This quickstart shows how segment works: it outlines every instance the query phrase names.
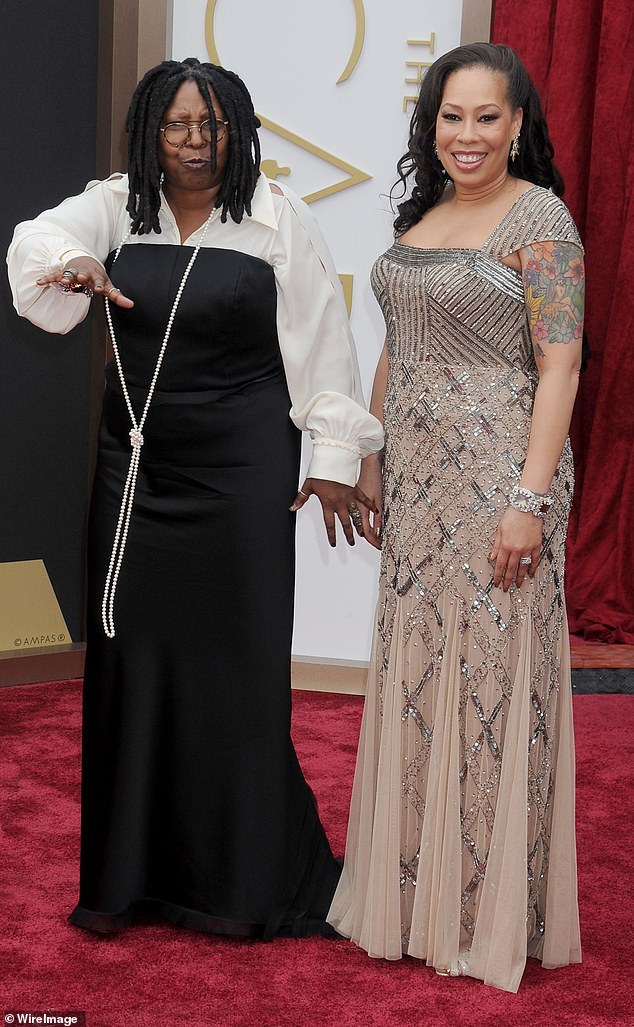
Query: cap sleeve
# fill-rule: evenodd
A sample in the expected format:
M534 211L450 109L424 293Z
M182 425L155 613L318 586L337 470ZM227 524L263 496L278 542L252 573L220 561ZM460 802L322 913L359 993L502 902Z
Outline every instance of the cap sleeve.
M549 241L567 242L576 245L583 253L583 246L576 227L570 213L562 200L549 190L538 186L533 186L521 195L485 243L483 250L495 257L501 258L534 243Z

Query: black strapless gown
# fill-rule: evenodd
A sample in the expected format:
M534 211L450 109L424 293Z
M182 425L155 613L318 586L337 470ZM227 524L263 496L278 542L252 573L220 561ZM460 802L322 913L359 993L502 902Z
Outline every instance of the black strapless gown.
M89 533L89 617L84 696L80 899L70 922L102 933L117 930L143 911L196 930L257 937L332 931L323 922L340 875L290 739L290 659L294 581L294 517L288 509L297 487L300 435L288 417L289 400L276 332L276 286L272 268L262 260L232 250L201 249L184 291L146 424L134 509L115 602L116 639L106 639L101 623L101 601L130 454L130 422L114 366L108 368ZM192 249L171 245L125 245L111 272L114 282L136 301L133 311L113 310L116 334L135 415L139 419L171 307Z

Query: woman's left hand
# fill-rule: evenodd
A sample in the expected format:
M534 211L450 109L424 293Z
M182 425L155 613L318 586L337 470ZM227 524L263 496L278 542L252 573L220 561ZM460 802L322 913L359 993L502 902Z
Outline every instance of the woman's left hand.
M296 512L305 504L312 494L317 496L321 504L329 544L334 547L336 543L335 513L338 517L349 545L355 545L353 523L359 535L363 536L363 524L359 507L360 503L374 514L378 514L377 507L358 486L353 487L334 481L308 477L303 483L290 509L292 512Z
M518 588L522 586L526 573L533 577L538 566L542 543L542 519L531 513L526 513L509 506L505 511L499 523L492 551L489 557L489 563L495 563L494 576L494 586L502 586L505 593L515 579ZM520 563L520 558L530 556L530 564Z

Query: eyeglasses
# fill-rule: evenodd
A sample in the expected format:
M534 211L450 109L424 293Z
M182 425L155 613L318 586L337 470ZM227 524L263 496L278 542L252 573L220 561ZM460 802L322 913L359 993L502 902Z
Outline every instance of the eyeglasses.
M205 144L212 140L212 129L210 119L199 123L195 122L191 123L175 122L160 128L167 143L176 148L181 148L190 142L192 130L197 128ZM219 143L225 136L229 122L216 119L216 139Z

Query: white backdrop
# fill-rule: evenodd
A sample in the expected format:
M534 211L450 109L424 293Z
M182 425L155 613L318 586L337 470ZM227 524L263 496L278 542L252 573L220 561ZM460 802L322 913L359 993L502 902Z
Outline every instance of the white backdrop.
M192 56L214 61L214 46L220 62L243 77L253 97L257 113L302 140L294 142L267 128L261 129L262 157L291 172L279 177L303 198L350 178L330 158L344 162L371 177L315 201L312 206L340 274L353 275L352 329L356 340L366 396L370 394L373 371L384 337L383 320L367 280L373 260L390 245L392 216L387 195L396 177L394 165L405 149L413 104L404 100L417 94L416 77L425 70L417 64L427 62L459 44L462 0L271 0L173 0L173 58ZM318 501L313 498L298 516L298 563L294 655L356 662L368 660L376 595L379 555L362 541L351 550L342 538L334 552L326 542ZM357 43L358 58L348 77L337 85ZM326 152L329 159L315 153L315 148Z

